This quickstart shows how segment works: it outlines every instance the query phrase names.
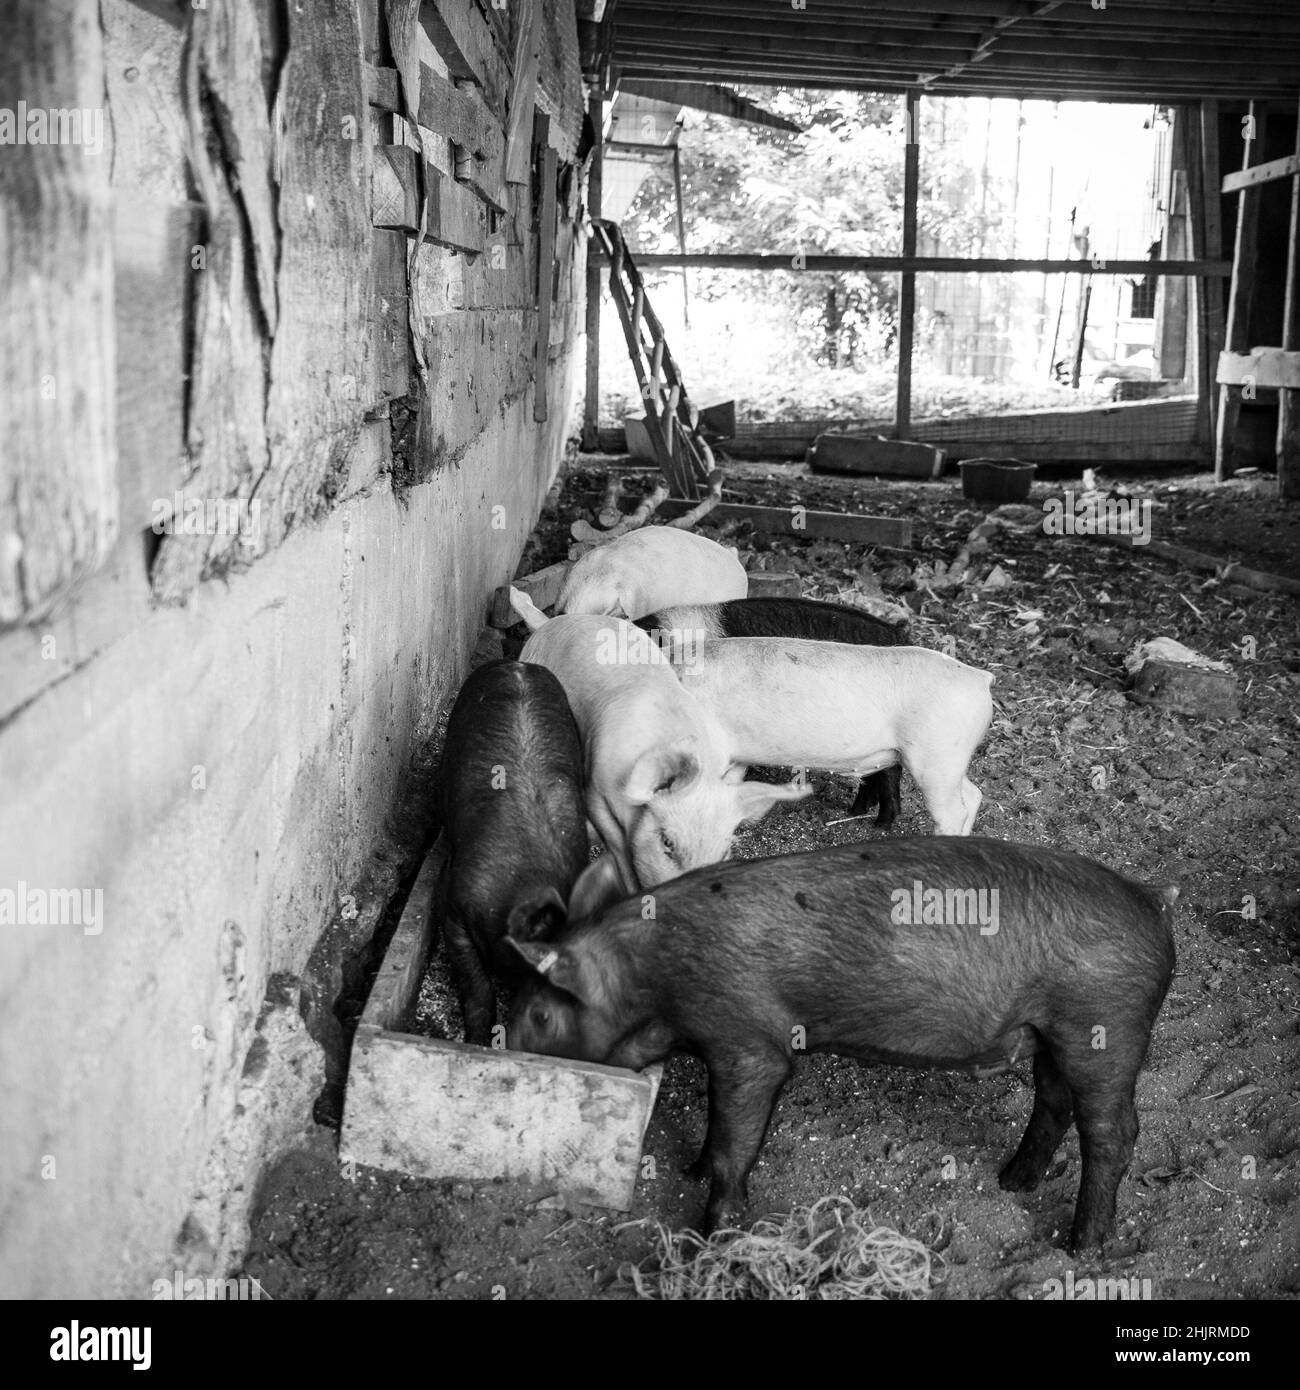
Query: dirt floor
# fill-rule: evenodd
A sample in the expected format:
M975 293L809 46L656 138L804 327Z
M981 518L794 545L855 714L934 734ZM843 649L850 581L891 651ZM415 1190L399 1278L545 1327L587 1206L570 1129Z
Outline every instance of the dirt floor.
M938 1252L933 1299L1044 1298L1046 1281L1066 1275L1147 1279L1152 1298L1294 1298L1300 1291L1300 998L1294 964L1300 931L1300 768L1294 755L1300 718L1300 598L1251 591L1137 551L1017 529L998 534L966 583L946 591L931 583L936 561L949 562L984 513L951 480L917 485L808 477L802 467L737 465L728 472L728 499L913 518L914 552L730 533L730 543L758 551L754 566L797 571L809 596L869 595L907 608L915 643L938 646L950 635L958 658L995 672L996 722L970 773L985 794L976 833L1070 848L1148 882L1178 884L1178 971L1137 1090L1142 1131L1133 1168L1120 1190L1118 1240L1104 1263L1072 1258L1062 1248L1080 1176L1077 1138L1072 1130L1040 1190L1028 1196L1000 1192L995 1177L1026 1124L1031 1096L1028 1067L995 1079L864 1066L827 1056L807 1059L783 1093L749 1187L752 1218L841 1193ZM349 1181L339 1173L335 1132L326 1128L267 1177L246 1268L274 1298L631 1298L619 1266L651 1255L653 1222L679 1227L699 1219L704 1190L680 1174L704 1135L706 1082L700 1062L671 1060L644 1147L654 1164L628 1214L564 1209L554 1197L505 1185L419 1181L363 1168ZM1152 499L1154 537L1300 578L1300 506L1276 502L1271 478L1239 480L1217 489L1202 477L1125 479L1125 486ZM1121 658L1136 639L1166 635L1234 668L1242 700L1238 720L1203 720L1131 703ZM869 820L843 823L853 794L847 779L814 777L818 795L773 814L738 840L736 855L752 857L879 836ZM568 522L599 495L606 461L581 457L524 562L528 570L564 556ZM929 827L915 789L905 776L899 834L925 834ZM1069 483L1036 483L1034 504ZM996 564L1009 583L980 588Z

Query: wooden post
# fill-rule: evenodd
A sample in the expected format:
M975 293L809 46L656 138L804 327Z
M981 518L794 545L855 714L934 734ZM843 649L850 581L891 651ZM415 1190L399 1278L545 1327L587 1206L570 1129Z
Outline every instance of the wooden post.
M894 434L900 439L911 438L911 400L912 362L915 310L915 271L903 271L900 284L897 393ZM906 258L917 255L917 210L919 179L919 92L913 87L906 92L905 100L904 192L902 253Z
M1229 352L1245 352L1249 346L1249 326L1255 280L1259 217L1262 189L1257 186L1242 189L1239 198L1225 345ZM1224 384L1219 389L1215 445L1215 479L1222 482L1234 469L1236 456L1235 439L1242 397L1242 387ZM1243 171L1261 162L1266 130L1266 113L1260 103L1251 101L1246 127L1242 165ZM1211 365L1211 371L1217 373L1217 354ZM1207 197L1211 194L1207 170Z
M600 294L601 274L600 261L593 255L596 245L594 237L588 241L585 280L586 381L581 442L583 450L591 452L597 448L600 383ZM600 95L594 94L589 100L588 113L596 134L588 178L587 205L589 218L597 220L601 217L603 170L604 102Z
M540 203L540 221L538 237L537 322L534 379L534 419L540 423L548 418L548 384L549 350L555 253L557 152L549 143L549 118L543 117L538 122L544 144L540 164L542 185Z
M1279 390L1279 414L1276 446L1278 494L1281 499L1300 500L1300 391L1283 388ZM1291 179L1291 198L1283 320L1282 348L1285 352L1300 349L1300 174ZM1300 159L1300 112L1298 112L1296 154Z
M686 243L680 161L680 149L675 146L673 150L673 174L675 190L676 218L679 248L683 255L687 254ZM689 309L688 302L689 292L687 267L683 265L681 269L683 288L683 328L689 331Z

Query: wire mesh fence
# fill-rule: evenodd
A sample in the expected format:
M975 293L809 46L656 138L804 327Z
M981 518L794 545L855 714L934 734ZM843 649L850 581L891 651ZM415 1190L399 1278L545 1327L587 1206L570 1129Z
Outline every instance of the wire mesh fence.
M912 420L970 418L995 412L1092 407L1103 401L1186 394L1190 389L1185 338L1189 285L1184 279L1106 273L1109 260L1140 261L1158 256L1168 216L1169 116L1151 108L953 98L921 101L918 255L1083 261L1092 274L939 271L917 273L912 386ZM735 399L742 421L839 418L890 424L898 386L899 273L676 269L646 271L646 283L696 402ZM901 236L901 101L884 97L835 111L839 134L825 134L817 106L805 137L753 136L750 151L716 116L686 123L682 136L683 218L690 249L897 255ZM677 251L675 187L651 171L631 207L624 227L633 251ZM602 421L612 424L641 408L618 321L606 300L601 325ZM842 158L851 119L868 122L851 135L861 189L832 187L800 172L799 160ZM729 226L737 206L757 211ZM789 188L776 186L784 168Z

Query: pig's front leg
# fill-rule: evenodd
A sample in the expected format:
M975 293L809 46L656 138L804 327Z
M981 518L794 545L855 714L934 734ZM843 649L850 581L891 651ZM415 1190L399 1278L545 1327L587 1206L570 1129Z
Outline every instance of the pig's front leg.
M756 1158L779 1090L791 1072L791 1061L785 1053L767 1044L747 1052L711 1052L705 1057L709 1075L708 1126L704 1148L693 1172L710 1177L710 1190L702 1231L706 1236L719 1227L737 1223L742 1216L746 1197L746 1180Z
M495 990L472 935L455 914L451 912L444 920L444 941L453 979L456 985L465 1025L466 1042L482 1046L489 1046L495 1019Z
M628 836L607 801L596 789L592 788L588 796L587 807L588 820L596 829L619 869L626 893L635 893L640 885L632 862Z

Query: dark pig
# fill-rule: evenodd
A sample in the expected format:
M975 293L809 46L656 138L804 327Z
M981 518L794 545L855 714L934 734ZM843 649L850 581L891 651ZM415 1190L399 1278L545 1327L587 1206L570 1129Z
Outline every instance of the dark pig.
M488 1045L495 1020L494 976L519 977L519 955L502 945L508 933L520 942L545 938L565 924L568 893L589 857L581 771L584 755L575 722L560 682L542 666L497 659L475 670L462 687L449 718L441 768L441 809L448 856L434 891L434 920L443 922L447 952L463 1010L467 1042Z
M568 926L551 944L515 943L536 973L517 995L508 1040L512 1048L640 1069L678 1049L702 1056L709 1073L709 1129L696 1171L711 1180L704 1230L735 1220L743 1208L745 1186L778 1093L800 1051L825 1051L885 1064L995 1072L1032 1055L1035 1100L1024 1138L998 1179L1007 1191L1036 1188L1072 1119L1080 1131L1082 1178L1070 1241L1073 1248L1099 1245L1113 1229L1116 1191L1139 1135L1134 1085L1175 964L1169 912L1178 890L1153 889L1072 853L976 837L926 837L850 845L699 869L654 890L654 919L646 921L641 897L617 902L618 881L599 860L575 884Z
M803 598L742 598L716 604L671 607L636 621L647 632L701 631L709 638L734 637L781 636L873 646L894 646L908 644L907 632L864 611L844 605ZM901 808L900 786L901 768L895 765L862 778L849 815L864 816L874 805L879 807L875 824L884 830L892 824Z

